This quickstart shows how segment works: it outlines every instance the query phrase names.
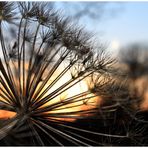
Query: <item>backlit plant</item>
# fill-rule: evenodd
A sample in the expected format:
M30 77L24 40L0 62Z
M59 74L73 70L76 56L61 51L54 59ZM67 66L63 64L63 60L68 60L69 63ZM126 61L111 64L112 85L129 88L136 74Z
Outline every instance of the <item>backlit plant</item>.
M101 45L94 45L91 35L76 23L72 23L71 19L62 17L59 11L54 10L53 3L29 2L0 2L0 43L1 41L0 52L0 111L6 113L0 121L0 138L2 145L81 145L85 146L94 145L107 145L108 143L106 139L109 138L117 139L121 140L129 137L129 132L125 133L107 131L103 132L99 128L94 130L92 122L101 119L104 125L107 117L113 112L122 104L121 100L117 98L122 96L123 90L119 91L121 87L115 86L112 76L116 73L113 68L114 60L105 51L104 47ZM107 100L112 95L113 100L111 105L101 106L103 101ZM119 96L115 95L115 90Z

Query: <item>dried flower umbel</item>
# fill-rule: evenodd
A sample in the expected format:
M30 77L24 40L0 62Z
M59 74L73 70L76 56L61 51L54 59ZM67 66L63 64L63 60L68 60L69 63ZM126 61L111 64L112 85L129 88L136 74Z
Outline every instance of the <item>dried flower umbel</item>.
M80 126L81 121L87 118L91 124L92 120L96 118L96 115L99 109L99 105L97 103L98 90L109 81L110 73L112 72L111 67L114 61L114 60L107 56L100 46L98 50L92 46L92 41L89 34L79 27L73 26L70 19L60 17L59 12L53 9L52 3L46 3L24 2L17 3L5 2L0 2L0 33L1 51L2 55L0 58L0 109L3 110L15 112L16 114L9 119L2 120L0 124L0 140L7 145L87 145L104 145L104 143L99 143L97 138L93 138L93 136L101 137L124 138L128 135L120 135L91 131L86 127ZM88 89L81 91L77 88L75 93L70 96L65 95L67 91L71 91L71 89L84 81L89 81L90 86Z

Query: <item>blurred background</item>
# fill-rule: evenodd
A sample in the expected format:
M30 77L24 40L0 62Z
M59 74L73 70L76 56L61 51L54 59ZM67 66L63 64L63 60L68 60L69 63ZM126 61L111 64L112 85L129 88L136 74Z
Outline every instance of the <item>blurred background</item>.
M147 65L148 57L148 28L147 30L148 22L148 2L88 2L78 2L55 2L54 5L73 20L81 26L83 26L90 32L95 35L95 42L101 43L106 45L108 51L110 51L112 56L114 56L119 62L119 66L118 70L125 71L128 76L128 83L132 89L132 93L143 101L140 104L140 108L145 109L143 110L148 110L148 63Z
M71 17L90 31L95 33L95 35L100 42L107 44L108 49L112 50L116 55L119 49L127 46L133 44L139 44L144 46L148 46L147 44L148 38L148 28L147 30L148 22L148 2L94 2L78 2L74 1L76 2L55 2L55 6L63 11L66 15Z

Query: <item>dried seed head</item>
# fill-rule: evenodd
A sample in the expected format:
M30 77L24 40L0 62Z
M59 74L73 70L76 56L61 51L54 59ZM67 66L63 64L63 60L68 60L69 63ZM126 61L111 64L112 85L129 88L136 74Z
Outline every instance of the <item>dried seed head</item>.
M78 136L76 132L71 136L72 130L77 131L80 133L94 135L109 136L100 133L82 129L76 127L76 122L73 124L72 122L79 120L83 121L86 118L93 118L96 114L98 110L98 99L100 99L95 91L99 91L95 88L104 85L98 81L89 81L94 84L93 94L84 81L88 80L90 77L94 78L94 73L98 77L109 76L110 71L108 70L113 60L107 57L106 56L103 51L99 51L103 48L98 47L98 52L91 43L90 35L79 27L73 27L69 19L62 18L59 14L46 4L42 3L27 2L21 2L17 3L19 20L14 20L13 13L15 13L12 4L8 2L9 3L0 3L1 19L6 21L10 20L18 24L15 28L17 36L13 37L5 33L4 27L0 25L0 35L1 49L3 56L0 60L0 79L1 85L0 108L16 112L16 115L9 120L7 120L5 125L0 126L0 139L7 138L7 137L16 138L18 143L20 141L21 137L26 136L29 140L33 138L36 141L30 141L31 144L44 145L44 140L40 135L40 133L50 137L48 143L62 145L61 138L76 145L79 144L88 145L85 141L90 142L89 138L82 137L82 141L73 137ZM9 44L13 40L15 40L14 44L10 47ZM55 134L59 138L55 138ZM9 135L10 133L14 136Z

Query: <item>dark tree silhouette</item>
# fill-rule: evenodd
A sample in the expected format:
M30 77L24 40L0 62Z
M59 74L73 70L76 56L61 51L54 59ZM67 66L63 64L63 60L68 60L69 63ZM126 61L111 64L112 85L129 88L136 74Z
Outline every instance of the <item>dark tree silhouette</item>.
M148 67L147 63L148 55L148 48L143 45L134 44L121 50L120 55L120 62L124 64L123 65L124 69L123 70L127 73L129 86L130 87L130 91L133 95L134 96L142 100L143 101L145 93L147 93L148 85L147 86L148 79L148 75L147 77L148 71Z

